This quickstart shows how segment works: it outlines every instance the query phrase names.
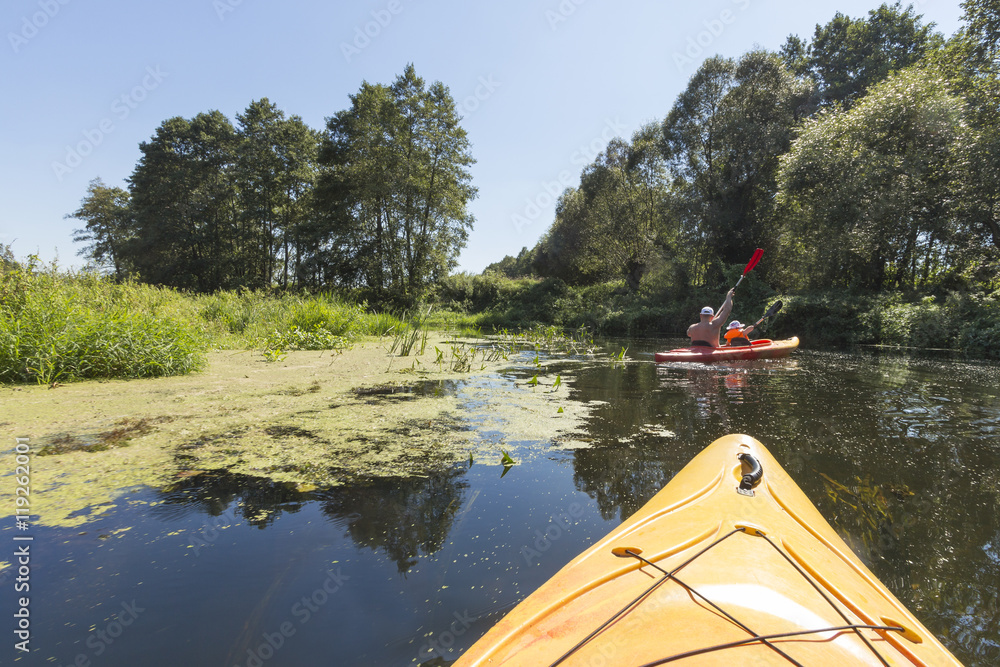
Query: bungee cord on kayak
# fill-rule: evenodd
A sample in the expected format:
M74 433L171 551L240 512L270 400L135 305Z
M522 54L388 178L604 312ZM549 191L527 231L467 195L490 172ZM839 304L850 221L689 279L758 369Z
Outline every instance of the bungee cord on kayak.
M669 572L630 549L625 549L623 553L661 572L663 576L599 627L549 666L556 667L580 649L611 624L634 609L654 591L668 581L674 581L751 635L746 639L695 649L643 664L637 667L651 667L710 652L732 648L758 642L768 646L797 667L805 667L769 640L833 632L853 631L884 666L890 666L886 660L863 634L861 630L905 632L905 628L899 626L860 624L852 623L846 615L809 575L777 545L762 532L738 525L730 532L718 538ZM745 624L678 577L678 572L706 552L737 533L761 537L785 559L823 598L845 621L845 625L790 632L762 635L752 630Z
M762 444L749 435L733 434L717 439L676 474L660 492L603 539L583 552L507 615L462 656L456 667L612 664L645 667L676 663L714 665L744 664L842 667L848 665L961 665L864 565Z
M745 639L691 650L641 665L640 667L652 667L688 657L759 642L767 646L798 667L805 667L769 640L814 634L852 630L885 667L890 665L862 633L862 629L905 632L901 626L854 624L847 616L807 573L760 529L737 524L733 530L715 540L672 570L668 571L640 555L641 550L625 549L618 551L618 555L632 557L662 573L663 576L627 605L620 610L551 665L555 667L576 652L606 628L645 600L658 588L668 580L674 581L752 636ZM678 577L677 573L700 556L737 533L762 538L796 570L844 621L847 625L826 628L762 635L755 631ZM754 456L741 452L737 459L749 466L750 471L743 475L736 491L743 495L753 496L753 487L759 484L764 475L763 467Z

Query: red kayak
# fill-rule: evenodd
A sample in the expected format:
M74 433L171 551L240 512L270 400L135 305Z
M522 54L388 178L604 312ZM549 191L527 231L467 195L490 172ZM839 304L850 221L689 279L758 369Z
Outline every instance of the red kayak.
M799 340L796 336L789 339L779 340L764 339L751 341L751 346L735 347L719 347L699 346L678 348L663 352L656 352L655 357L655 362L704 362L748 360L787 357L798 346Z

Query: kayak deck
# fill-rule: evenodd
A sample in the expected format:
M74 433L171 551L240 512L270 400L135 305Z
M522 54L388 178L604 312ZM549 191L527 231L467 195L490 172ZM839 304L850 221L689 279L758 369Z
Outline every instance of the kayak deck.
M665 488L618 528L575 559L507 615L460 659L455 667L490 665L657 665L675 662L694 665L960 665L955 659L857 558L760 443L746 435L730 435L717 440L688 464ZM736 489L757 461L764 475L745 495Z
M736 347L718 347L700 346L677 348L668 351L655 353L654 357L656 362L706 362L762 359L787 357L799 344L799 340L796 336L789 339L777 340L764 339L752 341L750 346Z

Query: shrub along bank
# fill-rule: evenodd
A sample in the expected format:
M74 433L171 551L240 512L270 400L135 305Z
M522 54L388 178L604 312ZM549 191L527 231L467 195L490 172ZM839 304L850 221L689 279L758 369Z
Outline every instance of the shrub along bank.
M572 330L584 327L594 335L680 337L704 304L718 307L740 270L726 276L727 285L684 291L642 285L635 291L621 281L584 286L570 285L559 279L511 279L489 272L483 275L456 274L443 280L434 295L434 311L428 320L424 303L420 319L374 312L364 303L355 303L336 294L276 294L243 290L200 295L130 282L118 283L92 274L67 272L0 258L0 383L63 382L96 378L135 378L183 374L204 367L206 349L261 349L272 360L288 349L340 349L361 336L397 335L415 327L458 328L489 333L493 328L526 329L538 324ZM1000 359L1000 301L994 296L952 293L908 299L897 293L870 295L830 291L780 296L750 273L739 288L733 318L752 323L776 300L783 300L783 308L760 333L769 337L800 336L803 347L817 349L865 344L954 349L971 358Z
M204 367L206 349L263 349L275 352L297 349L333 349L346 346L359 336L382 335L406 325L394 316L370 312L366 305L351 303L335 295L271 294L247 291L194 295L171 289L128 282L120 283L89 273L66 272L40 266L33 259L19 264L7 255L0 263L0 383L50 383L102 378L137 378L184 374Z
M992 296L953 293L906 298L901 293L857 294L841 290L790 295L777 294L750 273L737 290L733 318L745 323L755 321L778 298L784 303L782 309L766 326L762 334L775 338L798 336L805 348L843 348L855 345L894 345L903 347L959 350L969 358L1000 359L1000 300ZM558 279L511 279L489 272L482 275L459 274L448 277L435 294L439 306L461 314L487 332L492 327L513 328L541 324L573 329L584 326L599 336L683 336L689 324L697 321L697 313L705 304L718 308L739 272L726 284L679 293L642 286L633 292L623 281L583 286L572 286Z

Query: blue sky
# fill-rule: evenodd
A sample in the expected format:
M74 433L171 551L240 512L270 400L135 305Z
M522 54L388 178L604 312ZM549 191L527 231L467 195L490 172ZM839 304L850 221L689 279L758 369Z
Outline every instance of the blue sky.
M389 84L411 61L422 78L446 84L462 111L476 162L471 171L480 196L470 205L476 222L458 269L479 273L486 265L535 244L553 220L555 198L566 187L578 184L580 171L613 136L628 137L644 123L662 120L703 59L714 54L736 57L755 47L777 50L790 33L810 38L817 23L827 23L837 11L859 18L882 3L874 0L841 0L835 4L793 0L705 0L701 2L569 0L486 2L434 2L415 0L348 2L237 0L175 0L168 2L53 0L6 0L0 10L2 86L0 129L5 158L0 165L0 243L10 243L19 258L34 253L64 265L81 266L71 231L83 223L63 216L77 209L93 177L123 188L140 154L138 148L165 119L217 109L233 120L254 100L267 97L287 114L299 114L312 128L323 129L326 118L345 108L363 81ZM912 4L946 36L958 30L961 12L958 0L923 0Z

